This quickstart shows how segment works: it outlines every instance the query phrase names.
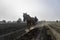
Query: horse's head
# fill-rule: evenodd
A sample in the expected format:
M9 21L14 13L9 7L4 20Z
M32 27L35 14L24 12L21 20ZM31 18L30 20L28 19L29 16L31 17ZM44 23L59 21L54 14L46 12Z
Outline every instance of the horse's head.
M25 21L30 20L30 15L26 14L28 13L23 13L23 21Z
M27 14L28 13L23 13L23 21L25 22Z
M28 13L23 13L23 17L25 17L27 14Z

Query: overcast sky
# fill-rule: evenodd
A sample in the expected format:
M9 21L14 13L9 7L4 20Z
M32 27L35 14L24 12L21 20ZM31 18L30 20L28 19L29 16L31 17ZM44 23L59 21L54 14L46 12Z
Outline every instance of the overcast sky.
M0 20L3 20L4 19L8 21L11 20L11 21L16 20L19 18L22 18L23 20L23 13L27 12L27 13L31 15L29 16L34 16L32 17L37 16L39 20L60 20L60 0L0 0Z

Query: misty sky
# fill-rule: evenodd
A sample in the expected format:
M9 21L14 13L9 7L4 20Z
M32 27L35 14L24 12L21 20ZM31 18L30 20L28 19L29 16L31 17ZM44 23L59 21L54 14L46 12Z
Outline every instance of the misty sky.
M25 13L25 12L29 14L31 15L29 16L35 17L33 16L37 16L39 20L60 20L60 0L0 0L0 20L4 20L3 19L8 21L11 20L11 21L16 20L19 18L22 18L23 20L23 13Z

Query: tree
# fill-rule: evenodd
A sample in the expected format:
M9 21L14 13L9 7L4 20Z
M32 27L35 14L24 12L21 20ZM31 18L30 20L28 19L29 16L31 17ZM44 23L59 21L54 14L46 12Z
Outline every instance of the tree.
M57 23L60 21L56 20Z
M3 20L4 23L6 23L6 20Z
M20 17L17 21L18 23L22 22L21 18Z

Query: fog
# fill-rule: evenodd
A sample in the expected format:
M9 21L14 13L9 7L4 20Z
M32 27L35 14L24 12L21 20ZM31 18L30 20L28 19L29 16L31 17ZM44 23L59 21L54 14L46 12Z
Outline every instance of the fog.
M33 17L36 16L38 16L36 17L40 20L60 20L60 1L58 0L0 0L0 20L7 20L7 21L11 20L11 21L15 20L15 21L19 18L23 19L23 13L25 13L25 12L29 14L29 15Z

